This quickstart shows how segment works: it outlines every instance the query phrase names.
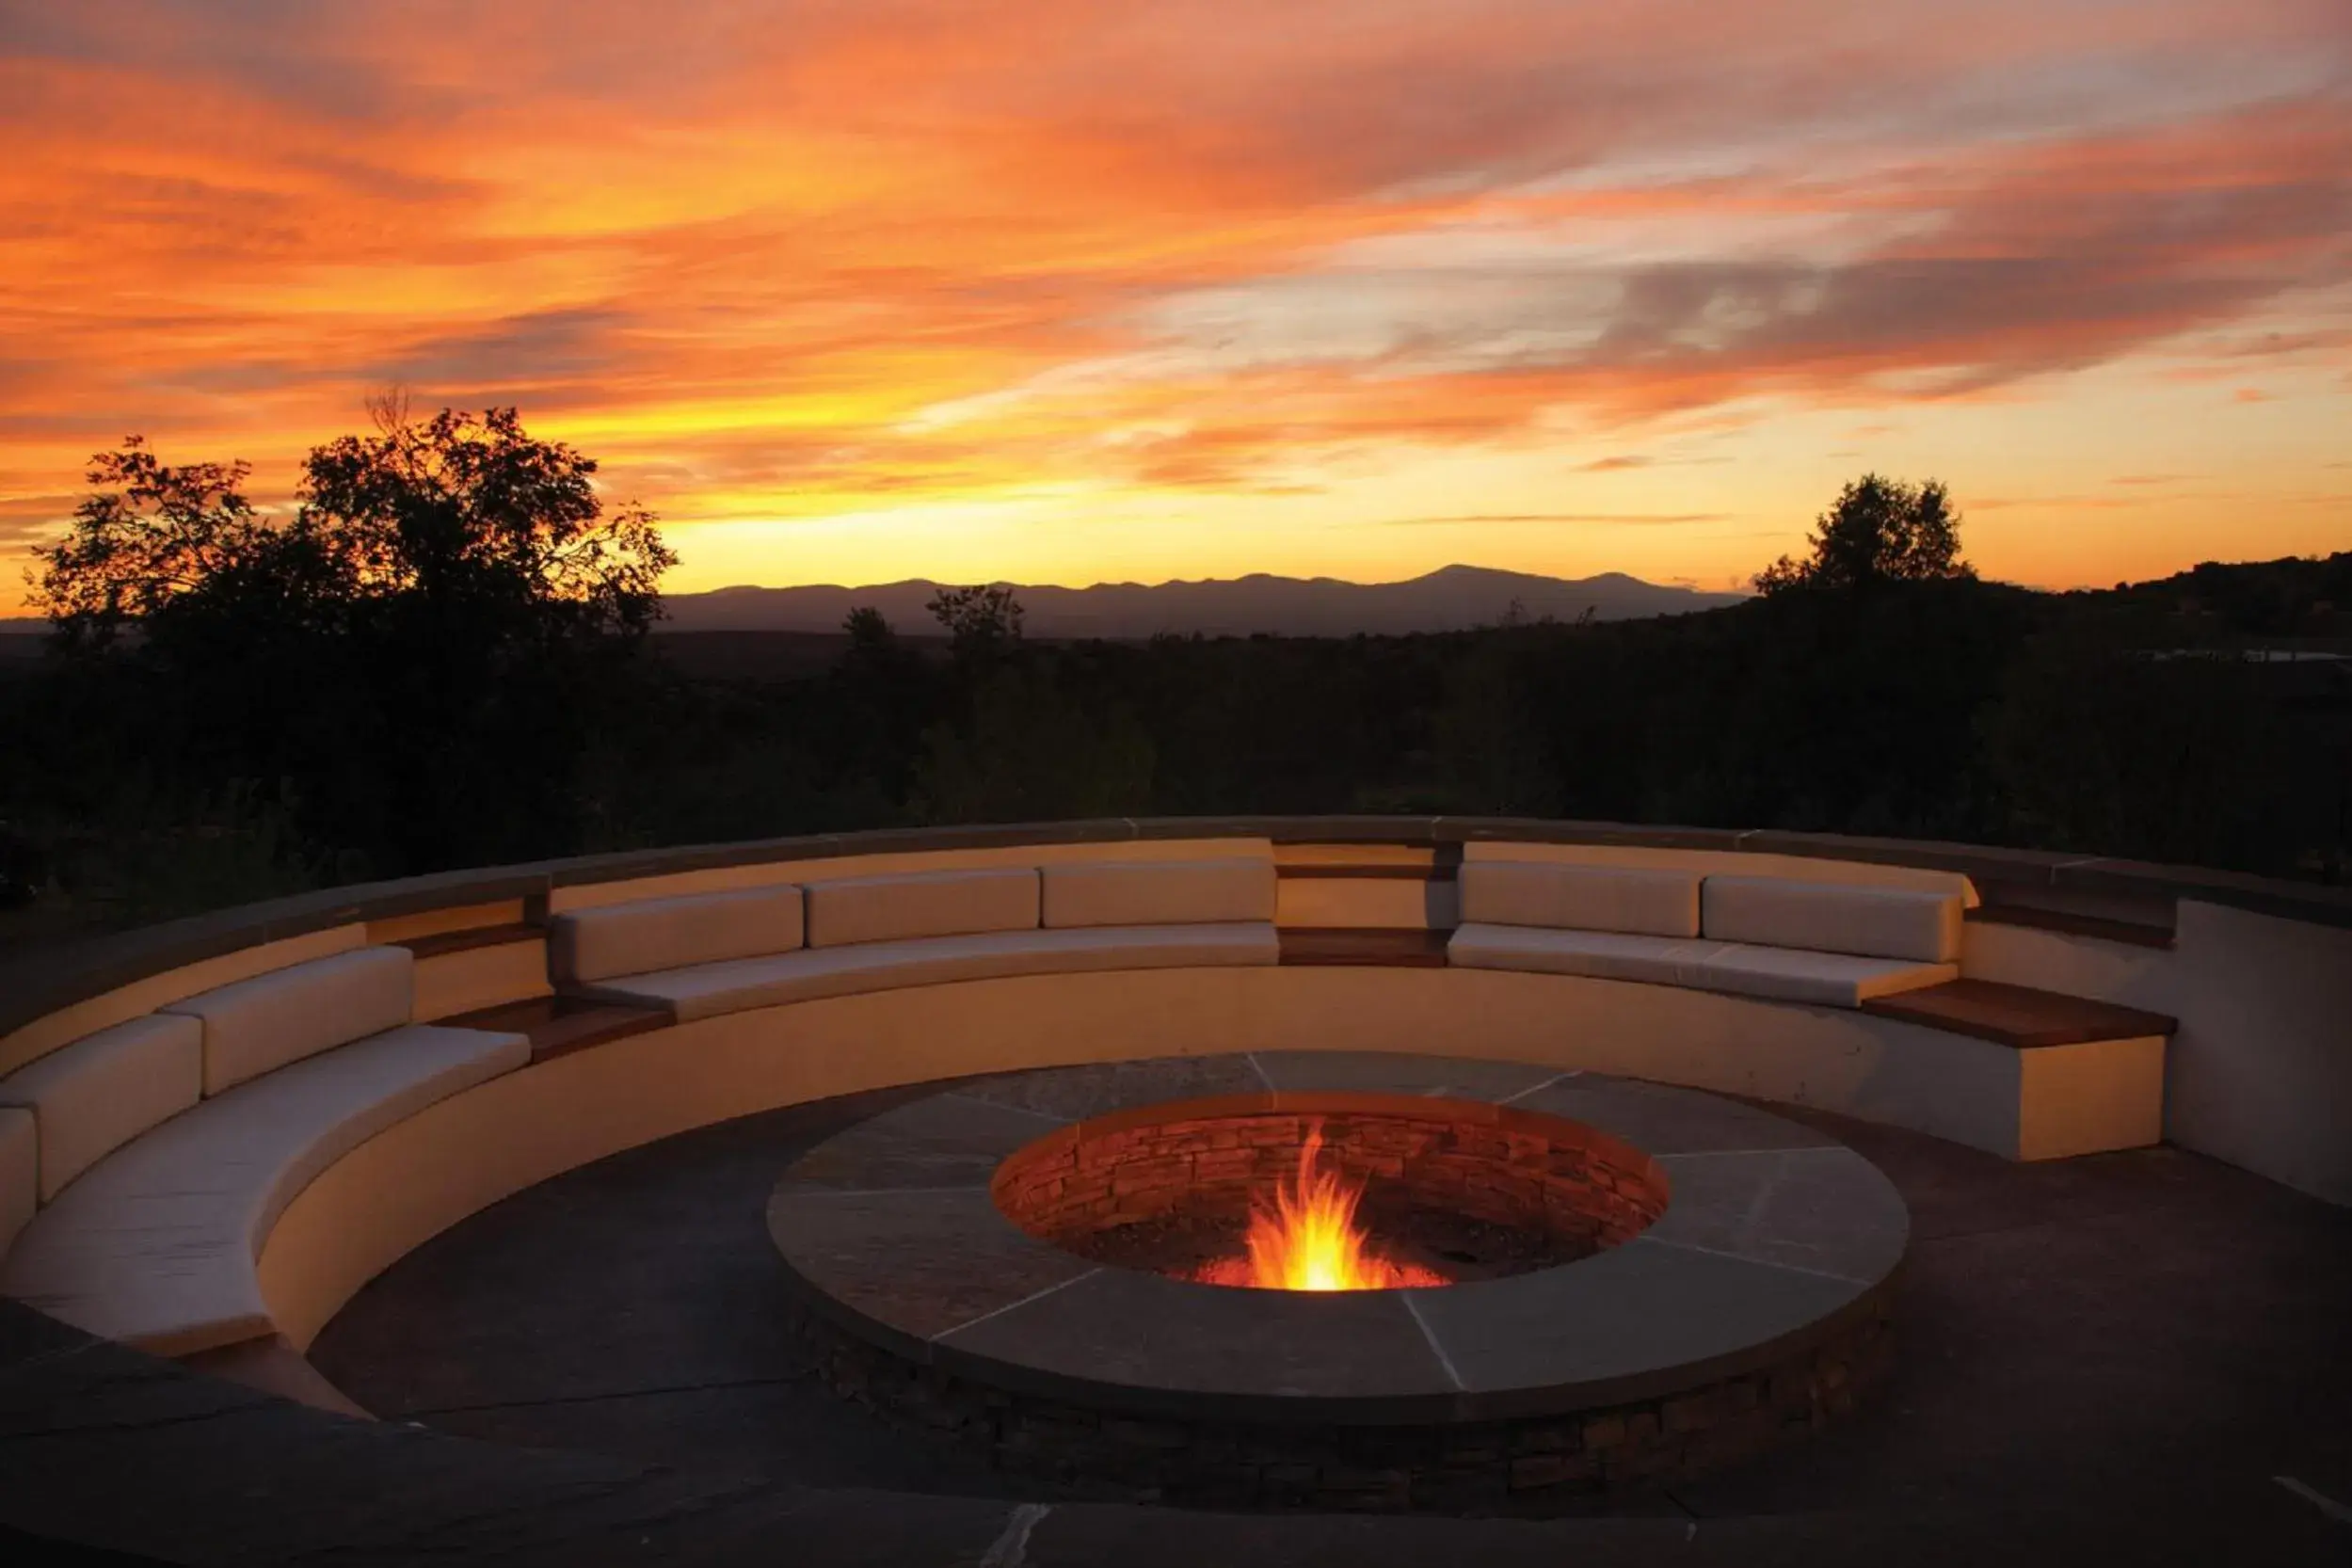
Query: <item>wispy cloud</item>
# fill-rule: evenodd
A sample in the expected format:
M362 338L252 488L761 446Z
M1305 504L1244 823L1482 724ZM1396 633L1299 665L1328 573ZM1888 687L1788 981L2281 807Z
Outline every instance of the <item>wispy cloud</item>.
M1475 514L1407 517L1383 520L1385 526L1407 526L1485 524L1576 523L1613 525L1679 525L1724 520L1730 514L1721 513L1657 514L1563 513Z
M1275 27L1232 0L1105 8L1066 0L710 3L114 0L12 8L0 56L0 468L26 477L0 505L0 557L38 532L92 449L139 429L178 457L248 456L283 487L303 446L351 425L364 394L399 381L422 402L521 402L535 423L593 447L612 483L701 528L856 514L876 558L940 546L936 506L1055 495L1103 507L1464 490L1448 526L1713 521L1732 501L1682 484L1693 427L1772 432L1826 409L1836 440L1923 440L1937 413L2143 360L2234 417L2316 419L2300 376L2338 376L2352 323L2352 56L2339 0L2175 0L2130 8L1982 0L1969 22L1846 0L1711 1L1642 12L1554 0L1301 0ZM1653 512L1554 511L1514 463L1547 448ZM1246 569L1240 531L1163 544L1187 569ZM2018 419L2129 426L2135 416L2055 392ZM2154 429L2059 490L2136 463L2184 462ZM1789 464L1822 456L1812 433L1789 438Z

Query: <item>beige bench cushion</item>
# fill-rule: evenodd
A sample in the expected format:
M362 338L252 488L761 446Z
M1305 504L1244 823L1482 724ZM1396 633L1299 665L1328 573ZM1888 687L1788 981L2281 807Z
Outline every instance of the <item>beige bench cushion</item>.
M1708 876L1703 888L1703 932L1710 939L1818 952L1908 959L1927 963L1949 963L1959 959L1963 903L1958 894L1897 888L1803 883L1773 878Z
M256 1275L255 1258L281 1210L321 1171L371 1136L443 1098L529 1062L525 1036L430 1026L406 1026L281 1068L185 1112L101 1160L37 1216L0 1269L0 1289L88 1332L168 1355L187 1354L274 1332Z
M0 1103L32 1111L39 1129L40 1199L47 1203L79 1174L115 1149L198 1102L202 1093L202 1025L196 1017L164 1014L136 1018L63 1047L0 1080Z
M681 1021L762 1007L901 987L1018 975L1101 970L1276 964L1280 942L1271 922L1247 922L976 934L806 951L616 979L584 990L585 996L632 1005L672 1008Z
M1768 1000L1852 1008L1867 998L1940 984L1957 977L1958 966L1624 934L1472 923L1459 928L1448 943L1448 963L1458 967L1512 969L1715 990Z
M1275 909L1276 875L1272 859L1230 859L1066 865L1042 867L1042 924L1048 929L1272 920Z
M1498 861L1466 862L1460 871L1461 919L1465 923L1559 928L1689 938L1700 936L1700 876L1694 872L1668 870Z
M1695 984L1702 959L1712 945L1691 939L1604 931L1565 930L1524 925L1471 923L1459 927L1448 944L1448 962L1454 966L1576 975L1669 985Z
M176 1001L159 1011L199 1018L203 1024L203 1093L209 1096L303 1058L409 1022L413 993L413 958L404 947L363 948L276 970Z
M0 1108L0 1258L4 1258L17 1236L34 1217L38 1207L39 1159L36 1120L32 1112L21 1108Z
M1732 944L1711 948L1695 980L1684 982L1703 988L1778 1000L1852 1009L1870 998L1943 984L1959 977L1959 965Z
M808 940L811 948L1038 928L1040 905L1039 876L1034 867L927 872L811 883L807 888Z
M799 885L784 885L639 901L556 915L550 922L550 964L554 975L562 981L594 981L618 975L793 951L804 945L803 892Z

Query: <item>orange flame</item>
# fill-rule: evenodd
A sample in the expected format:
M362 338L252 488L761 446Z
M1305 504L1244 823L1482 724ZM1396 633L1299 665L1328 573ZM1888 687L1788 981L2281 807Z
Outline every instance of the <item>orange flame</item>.
M1296 1176L1277 1185L1271 1207L1256 1204L1245 1240L1246 1256L1210 1263L1195 1276L1204 1283L1304 1291L1336 1291L1442 1286L1450 1282L1433 1271L1390 1261L1374 1253L1354 1216L1364 1187L1320 1166L1320 1125L1311 1128L1303 1145Z

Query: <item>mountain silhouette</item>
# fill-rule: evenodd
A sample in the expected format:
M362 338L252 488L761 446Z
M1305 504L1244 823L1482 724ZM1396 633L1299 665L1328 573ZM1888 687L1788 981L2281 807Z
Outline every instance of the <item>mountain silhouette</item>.
M1048 638L1139 639L1160 634L1336 636L1451 631L1498 624L1510 619L1626 619L1700 611L1736 602L1743 596L1649 584L1618 572L1574 581L1466 566L1450 566L1408 582L1366 584L1327 578L1301 579L1257 574L1228 580L1101 584L1083 588L1014 584L1028 635ZM852 608L872 605L904 635L936 635L938 628L924 606L941 584L920 579L869 586L738 587L665 597L668 632L838 632Z

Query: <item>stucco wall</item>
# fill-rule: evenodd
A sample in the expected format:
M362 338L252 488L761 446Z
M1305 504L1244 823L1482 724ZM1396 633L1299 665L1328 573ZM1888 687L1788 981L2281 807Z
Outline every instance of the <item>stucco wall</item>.
M2352 931L2291 921L2184 899L2180 906L2171 1012L2182 1020L2168 1064L2167 1135L2170 1140L2338 1204L2352 1205Z

